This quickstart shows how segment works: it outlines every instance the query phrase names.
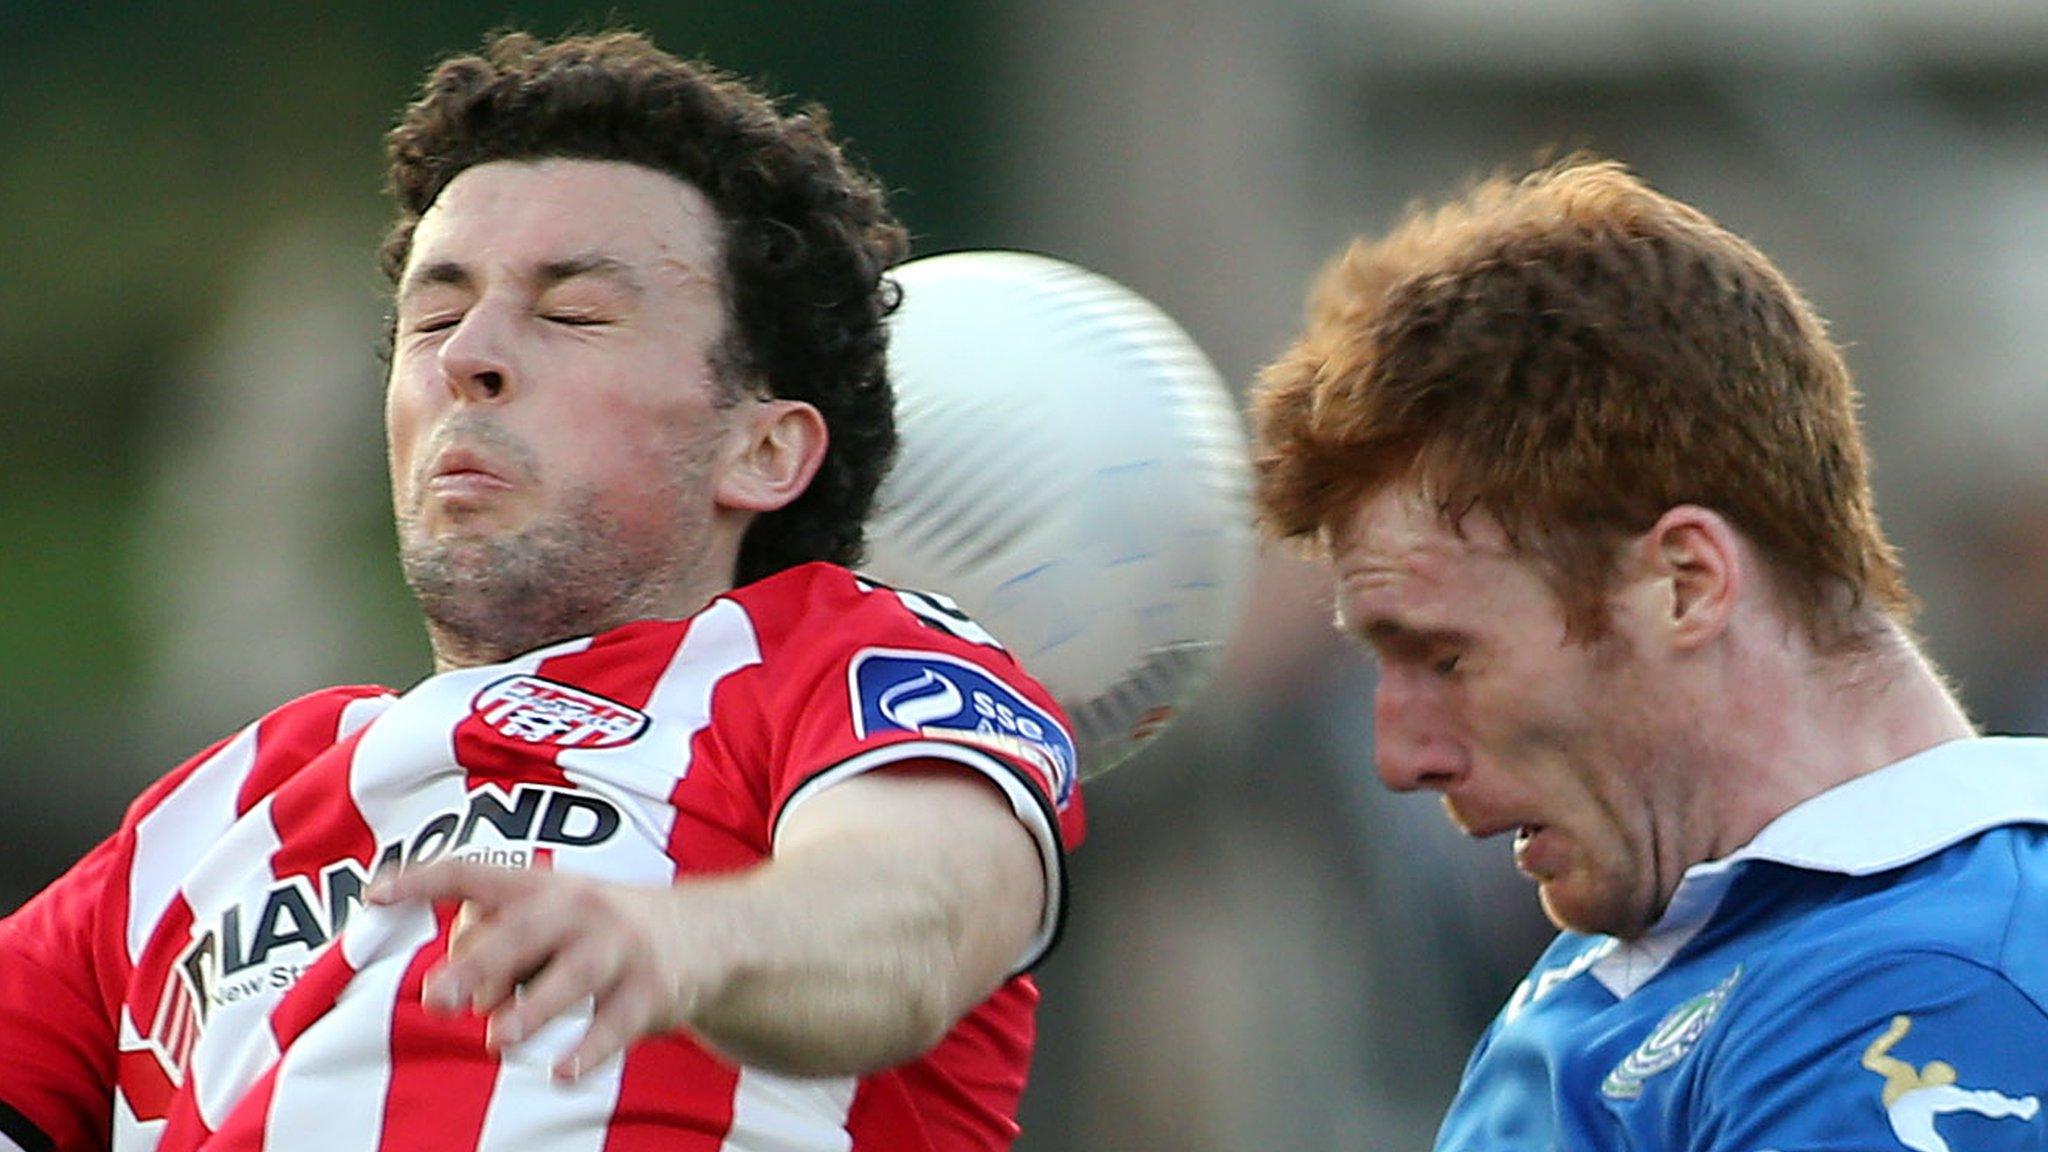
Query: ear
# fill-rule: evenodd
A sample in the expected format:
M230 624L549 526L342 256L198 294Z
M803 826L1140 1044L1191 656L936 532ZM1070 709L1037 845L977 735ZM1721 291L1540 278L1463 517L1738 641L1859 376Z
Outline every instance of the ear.
M1666 590L1658 605L1672 645L1681 648L1698 648L1723 633L1730 623L1746 583L1745 557L1737 530L1720 514L1695 505L1680 505L1667 510L1642 538L1642 558L1659 587Z
M828 443L828 430L820 412L807 402L778 398L742 400L735 410L715 491L716 501L721 508L752 512L771 512L790 504L805 491L820 466Z

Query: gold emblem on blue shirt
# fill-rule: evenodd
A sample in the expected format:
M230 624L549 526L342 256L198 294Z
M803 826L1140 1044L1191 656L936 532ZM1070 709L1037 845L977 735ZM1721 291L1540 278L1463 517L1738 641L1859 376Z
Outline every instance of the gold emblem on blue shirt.
M2039 1100L2031 1095L2012 1097L1993 1090L1962 1088L1957 1083L1958 1074L1952 1063L1933 1059L1918 1067L1890 1054L1890 1050L1912 1030L1912 1019L1905 1015L1895 1015L1886 1030L1862 1053L1861 1066L1885 1079L1880 1097L1895 1136L1905 1148L1918 1152L1949 1152L1950 1144L1935 1130L1936 1117L1956 1112L1971 1112L1990 1119L2016 1119L2030 1123L2039 1112Z

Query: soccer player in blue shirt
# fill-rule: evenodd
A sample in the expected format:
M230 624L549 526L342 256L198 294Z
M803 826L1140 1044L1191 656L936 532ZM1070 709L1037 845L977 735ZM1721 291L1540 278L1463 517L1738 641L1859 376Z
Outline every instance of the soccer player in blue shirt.
M2048 740L1981 738L1908 629L1913 603L1874 513L1850 373L1810 305L1757 249L1612 163L1575 159L1518 179L1496 179L1341 256L1316 287L1303 335L1260 379L1255 398L1261 515L1275 535L1309 541L1333 563L1339 622L1378 656L1375 716L1379 773L1392 789L1438 791L1452 820L1473 836L1513 835L1515 861L1562 932L1478 1043L1436 1146L1456 1152L1625 1149L1711 1152L2048 1150Z

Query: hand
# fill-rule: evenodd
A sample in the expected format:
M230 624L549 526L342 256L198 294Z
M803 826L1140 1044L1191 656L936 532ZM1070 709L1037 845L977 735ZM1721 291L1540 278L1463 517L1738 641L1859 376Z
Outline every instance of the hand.
M371 903L461 903L449 936L446 960L426 975L421 996L428 1009L448 1014L469 1010L488 1016L487 1041L495 1050L517 1044L588 997L595 998L592 1020L578 1043L553 1066L555 1077L570 1081L614 1056L640 1037L683 1028L718 973L713 942L687 928L688 897L676 888L635 887L545 870L513 870L472 862L444 861L405 871L372 889Z

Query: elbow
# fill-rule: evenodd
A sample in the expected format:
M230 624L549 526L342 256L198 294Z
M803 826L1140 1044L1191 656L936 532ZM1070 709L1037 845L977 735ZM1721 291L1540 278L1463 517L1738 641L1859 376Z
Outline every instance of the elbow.
M865 1074L910 1062L934 1049L983 996L972 994L955 948L936 942L901 967L892 994L871 1003L876 1016L847 1030L848 1037L865 1037L863 1050L845 1052L842 1064Z
M860 1076L909 1063L936 1047L981 997L962 1003L972 992L953 949L936 940L927 946L899 953L895 963L860 972L844 972L806 982L801 993L792 996L786 987L774 994L766 987L746 988L727 1005L731 1012L712 1012L698 1022L697 1035L730 1060L780 1075L803 1078Z
M937 954L919 979L912 979L904 990L904 1010L897 1054L889 1063L902 1063L921 1055L937 1046L981 996L969 1001L963 988L964 976L959 958L954 949L936 949Z

